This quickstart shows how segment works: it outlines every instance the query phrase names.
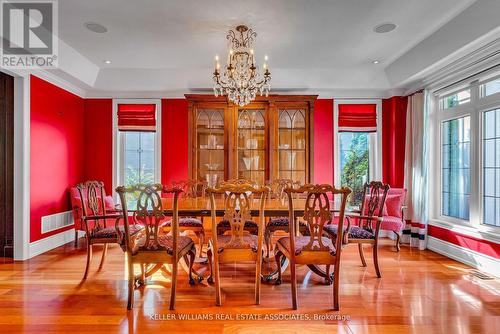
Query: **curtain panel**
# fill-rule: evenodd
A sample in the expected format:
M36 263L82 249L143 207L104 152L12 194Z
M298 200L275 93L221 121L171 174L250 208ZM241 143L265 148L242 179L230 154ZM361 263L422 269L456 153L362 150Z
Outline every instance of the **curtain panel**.
M428 131L429 99L428 92L418 92L408 97L406 129L405 170L405 187L408 191L405 215L406 223L403 233L402 242L407 243L412 247L417 247L422 250L426 248L426 240L428 216L428 193L427 189L428 171Z

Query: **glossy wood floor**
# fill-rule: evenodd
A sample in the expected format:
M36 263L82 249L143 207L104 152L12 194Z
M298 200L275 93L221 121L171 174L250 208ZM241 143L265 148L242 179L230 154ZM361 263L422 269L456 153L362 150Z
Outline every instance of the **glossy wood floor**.
M382 279L376 279L371 259L367 268L361 267L356 247L349 246L343 255L341 281L340 312L330 311L332 304L332 289L302 266L298 272L299 284L299 310L292 312L288 269L284 276L284 283L279 286L263 284L260 307L253 305L253 270L249 264L225 265L222 269L223 307L216 307L214 289L205 282L190 287L183 271L180 276L177 295L177 309L173 312L168 310L170 280L157 273L147 287L135 291L135 310L127 312L124 255L117 246L111 247L103 271L97 272L100 254L97 246L89 278L84 283L80 281L84 270L85 254L82 241L81 248L76 250L71 243L27 261L15 263L0 262L0 333L30 332L35 333L134 333L139 332L164 333L218 333L304 333L308 332L323 333L500 333L500 280L482 280L469 274L466 266L429 251L417 251L404 246L399 254L395 252L391 243L384 242L380 251ZM273 320L237 320L237 316L246 314L277 319ZM187 315L194 318L203 315L214 320L168 320L174 317L178 319ZM280 320L279 317L309 317L313 320ZM349 320L336 320L333 316L342 316ZM324 317L314 321L314 315ZM217 320L229 317L234 320ZM369 260L371 251L366 253Z

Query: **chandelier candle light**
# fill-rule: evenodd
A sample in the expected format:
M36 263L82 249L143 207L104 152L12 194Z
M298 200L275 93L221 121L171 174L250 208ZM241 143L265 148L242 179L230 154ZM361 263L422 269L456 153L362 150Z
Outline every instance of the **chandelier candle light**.
M240 106L245 106L255 99L257 93L268 96L270 89L270 85L271 75L267 63L267 54L264 59L263 69L264 73L260 75L258 68L255 63L254 52L251 46L257 35L253 30L244 25L239 25L234 30L230 30L226 36L229 46L227 61L222 77L220 70L219 56L215 56L215 67L213 75L214 87L214 93L216 97L220 95L227 95L229 100Z

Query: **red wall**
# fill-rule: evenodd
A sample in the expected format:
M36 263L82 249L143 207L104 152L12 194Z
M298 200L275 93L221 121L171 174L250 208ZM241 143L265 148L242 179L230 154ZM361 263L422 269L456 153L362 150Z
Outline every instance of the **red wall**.
M384 99L382 103L382 178L384 183L389 183L391 187L397 187L399 188L404 186L405 143L406 133L406 117L407 97L402 97L396 96L388 99Z
M500 244L495 243L454 232L450 230L436 226L428 225L428 235L471 250L490 256L495 258L500 259Z
M314 105L314 159L314 183L324 183L333 184L334 180L333 169L333 99L317 99Z
M175 180L180 180L189 178L188 163L188 103L186 99L162 99L162 181L163 184L168 184Z
M84 153L85 159L85 180L99 180L104 182L106 193L111 195L112 191L112 99L85 99L85 149Z
M79 97L32 75L30 81L31 94L30 99L31 116L30 127L30 242L64 231L58 230L41 235L41 217L47 215L70 210L70 204L67 190L69 186L81 182L84 178L84 157L81 153L84 149L83 133L84 129L84 100Z

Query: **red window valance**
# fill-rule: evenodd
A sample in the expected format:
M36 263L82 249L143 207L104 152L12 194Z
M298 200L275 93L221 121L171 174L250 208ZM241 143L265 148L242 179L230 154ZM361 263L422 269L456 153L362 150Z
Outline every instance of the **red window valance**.
M152 132L156 131L156 104L118 104L118 131L131 131Z
M375 132L377 129L377 123L376 104L339 104L339 109L338 122L339 132Z

